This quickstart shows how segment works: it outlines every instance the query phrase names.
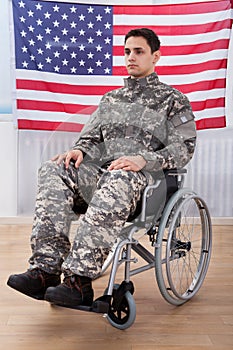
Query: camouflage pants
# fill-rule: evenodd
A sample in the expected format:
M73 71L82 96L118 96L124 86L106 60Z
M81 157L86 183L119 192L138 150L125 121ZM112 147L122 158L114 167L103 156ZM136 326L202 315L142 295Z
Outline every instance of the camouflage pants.
M113 245L129 215L134 211L144 189L148 182L146 176L141 172L133 172L120 170L112 171L102 170L95 165L82 163L77 170L71 162L69 169L65 169L62 163L59 167L55 162L49 161L42 165L39 171L38 182L38 190L31 239L32 256L29 260L32 267L39 267L50 273L60 274L63 270L64 274L76 274L94 278L98 276L109 248ZM75 218L73 207L82 212L84 205L87 209L85 214L80 217L79 223L72 247L69 238L69 233L71 222Z

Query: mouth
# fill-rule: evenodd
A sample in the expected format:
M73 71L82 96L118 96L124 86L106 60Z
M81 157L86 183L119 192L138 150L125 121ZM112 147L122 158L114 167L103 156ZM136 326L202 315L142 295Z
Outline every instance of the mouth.
M133 69L131 68L136 68L137 66L133 64L129 64L128 67L128 68Z

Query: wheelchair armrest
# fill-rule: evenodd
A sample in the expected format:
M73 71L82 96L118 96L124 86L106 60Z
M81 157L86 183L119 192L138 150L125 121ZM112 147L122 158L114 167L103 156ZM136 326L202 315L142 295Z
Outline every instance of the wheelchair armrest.
M176 176L183 175L187 173L187 169L183 168L184 169L174 169L164 170L159 172L155 172L154 171L153 176L156 180L159 179L164 179L164 177L169 176Z
M157 179L153 185L148 185L145 189L142 198L142 203L141 216L140 220L143 222L145 222L146 218L146 212L147 200L149 196L148 197L148 192L152 191L159 187L160 184L162 180L162 177L161 179Z

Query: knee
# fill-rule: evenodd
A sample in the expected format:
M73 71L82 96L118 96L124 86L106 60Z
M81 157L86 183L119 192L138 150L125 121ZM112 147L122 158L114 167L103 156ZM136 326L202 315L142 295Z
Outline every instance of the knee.
M50 160L48 160L41 164L41 165L38 171L39 176L49 175L48 174L55 171L58 167L56 163Z
M129 172L122 170L111 170L113 171L108 171L104 172L104 173L100 179L98 185L98 187L107 186L110 188L120 189L124 191L128 191L132 186L131 176L130 172Z

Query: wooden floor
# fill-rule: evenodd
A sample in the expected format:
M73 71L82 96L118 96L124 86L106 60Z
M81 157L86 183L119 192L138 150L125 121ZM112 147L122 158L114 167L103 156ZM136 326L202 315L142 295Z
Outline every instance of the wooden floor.
M30 225L0 225L0 273L1 277L0 320L0 349L13 350L80 350L143 350L160 349L179 350L183 349L196 350L202 349L209 350L233 350L233 226L214 226L213 231L213 252L209 271L202 287L198 294L191 301L180 307L173 306L164 301L158 290L153 270L148 271L134 277L133 281L136 289L134 296L137 309L136 321L129 329L122 331L112 327L102 315L83 312L69 309L52 307L46 302L34 300L19 293L6 286L6 281L9 274L26 271L27 265L27 259L30 253L29 247ZM108 273L94 282L95 297L100 296L107 285Z

